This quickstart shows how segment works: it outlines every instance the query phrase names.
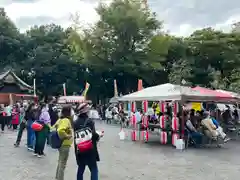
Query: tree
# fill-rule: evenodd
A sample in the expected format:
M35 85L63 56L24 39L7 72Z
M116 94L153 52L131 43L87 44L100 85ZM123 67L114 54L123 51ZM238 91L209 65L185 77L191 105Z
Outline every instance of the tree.
M68 93L79 92L81 87L83 88L84 82L80 80L83 72L80 65L73 61L68 50L68 46L66 43L68 36L67 32L63 30L60 26L53 24L48 25L36 26L26 32L25 36L27 40L28 52L28 56L24 63L20 64L21 68L27 72L32 70L35 72L35 76L37 83L37 87L45 94L57 94L62 91L62 84L65 82L68 88ZM24 79L28 81L32 81L32 79L28 79Z
M138 78L141 78L150 84L152 84L155 80L154 76L160 71L164 69L161 64L165 59L168 49L168 37L161 34L161 22L156 19L156 15L148 9L143 8L139 2L128 0L114 0L108 7L101 3L97 9L100 19L94 28L84 34L84 37L75 37L72 43L80 54L79 57L84 57L82 62L92 69L93 72L102 74L102 79L98 80L99 86L107 86L106 82L112 83L115 78L117 79L120 85L119 88L121 92L125 93L136 89L136 85L132 86L134 80L136 83Z
M90 28L84 29L79 22L79 16L75 14L73 26L64 30L61 26L54 24L44 24L40 26L34 26L25 33L20 33L15 25L9 18L4 10L0 8L0 61L2 69L14 68L17 73L30 85L36 77L38 90L44 93L53 95L62 94L62 84L66 82L68 95L74 92L79 93L84 87L86 81L91 84L90 90L88 94L92 100L104 99L113 96L113 81L117 78L119 92L124 94L137 90L137 79L143 79L144 87L170 82L177 84L181 84L182 80L186 81L185 85L200 86L227 90L240 91L240 80L239 76L240 64L240 34L238 31L239 22L235 24L231 32L226 33L209 28L198 30L188 37L182 38L170 35L162 32L162 22L157 20L155 13L144 7L138 2L133 0L115 0L109 5L100 4L97 9L100 19L97 23Z
M17 61L22 61L26 55L26 52L23 51L23 46L24 39L22 35L19 32L15 25L9 18L6 14L3 8L0 8L0 60L1 68L8 67L8 68L17 66L16 65Z

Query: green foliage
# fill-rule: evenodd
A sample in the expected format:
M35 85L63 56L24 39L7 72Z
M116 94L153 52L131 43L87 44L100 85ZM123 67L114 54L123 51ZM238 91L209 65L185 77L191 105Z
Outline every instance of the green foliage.
M209 28L195 31L191 36L184 38L175 37L162 32L162 22L157 20L156 15L148 9L142 7L139 2L132 0L114 0L110 5L100 4L96 10L99 15L100 19L93 27L86 29L80 26L78 14L74 16L74 25L64 30L61 26L54 24L35 26L23 34L19 32L15 25L8 17L4 10L0 7L0 58L1 70L11 67L30 85L36 77L37 89L45 94L62 94L62 84L66 83L68 95L74 92L80 92L83 88L86 81L91 84L90 88L89 95L92 100L102 99L113 96L113 80L117 78L118 86L118 91L124 94L137 90L137 79L143 79L144 83L144 87L169 82L179 84L184 80L187 85L197 85L220 89L232 90L238 92L240 89L240 42L239 23L234 24L232 32L226 33Z

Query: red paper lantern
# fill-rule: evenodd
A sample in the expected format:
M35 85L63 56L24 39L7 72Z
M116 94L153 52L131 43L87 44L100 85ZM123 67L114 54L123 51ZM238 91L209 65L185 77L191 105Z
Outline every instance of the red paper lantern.
M131 119L132 124L132 128L131 135L132 141L136 141L137 139L137 129L136 131L137 127L137 123L135 114L132 115L132 121Z
M160 117L160 128L165 129L166 129L167 125L167 117L163 115L163 116Z
M167 144L167 132L161 131L160 134L160 140L161 144Z
M131 105L131 111L134 112L136 111L136 102L132 102Z
M179 130L179 118L175 116L172 118L172 130L176 132L177 131Z
M142 102L143 104L143 112L146 113L147 113L148 109L148 101L144 101Z
M177 114L179 111L179 106L178 102L173 102L173 115L176 116L177 116Z

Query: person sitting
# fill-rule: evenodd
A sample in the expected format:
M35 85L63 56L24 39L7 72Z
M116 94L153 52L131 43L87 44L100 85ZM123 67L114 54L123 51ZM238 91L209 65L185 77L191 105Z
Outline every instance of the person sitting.
M230 108L227 107L226 109L222 114L223 123L228 126L230 126L234 125L233 120L232 122L233 117L232 119Z
M204 130L204 134L211 139L217 139L218 135L219 135L217 131L215 130L217 129L209 115L209 113L205 112L203 115L203 119L201 121L201 125L203 126Z
M187 114L187 118L186 125L187 130L193 140L195 141L196 145L200 145L202 142L202 136L204 135L197 131L197 130L194 126L192 120L191 122L190 116L191 115Z
M155 124L159 123L158 122L157 115L154 114L150 116L149 122Z
M221 127L219 122L217 121L216 116L216 112L212 111L211 110L210 117L211 118L213 123L216 127L216 130L220 136L224 141L225 142L229 141L231 139L227 137L226 132L225 134L222 127Z

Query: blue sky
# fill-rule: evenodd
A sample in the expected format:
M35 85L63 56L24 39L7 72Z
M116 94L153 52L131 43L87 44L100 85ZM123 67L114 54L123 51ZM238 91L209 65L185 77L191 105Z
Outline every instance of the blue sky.
M208 0L148 0L149 7L157 13L159 19L164 21L164 26L165 30L169 30L173 35L185 36L197 29L211 26L211 27L227 31L231 28L231 24L240 21L240 0L216 0L218 1ZM10 17L17 25L21 31L23 31L34 25L37 25L49 23L56 23L61 24L64 28L72 24L71 14L79 13L82 25L86 25L92 24L98 20L98 16L94 9L100 0L0 0L0 6L4 7ZM110 0L101 0L109 2Z

